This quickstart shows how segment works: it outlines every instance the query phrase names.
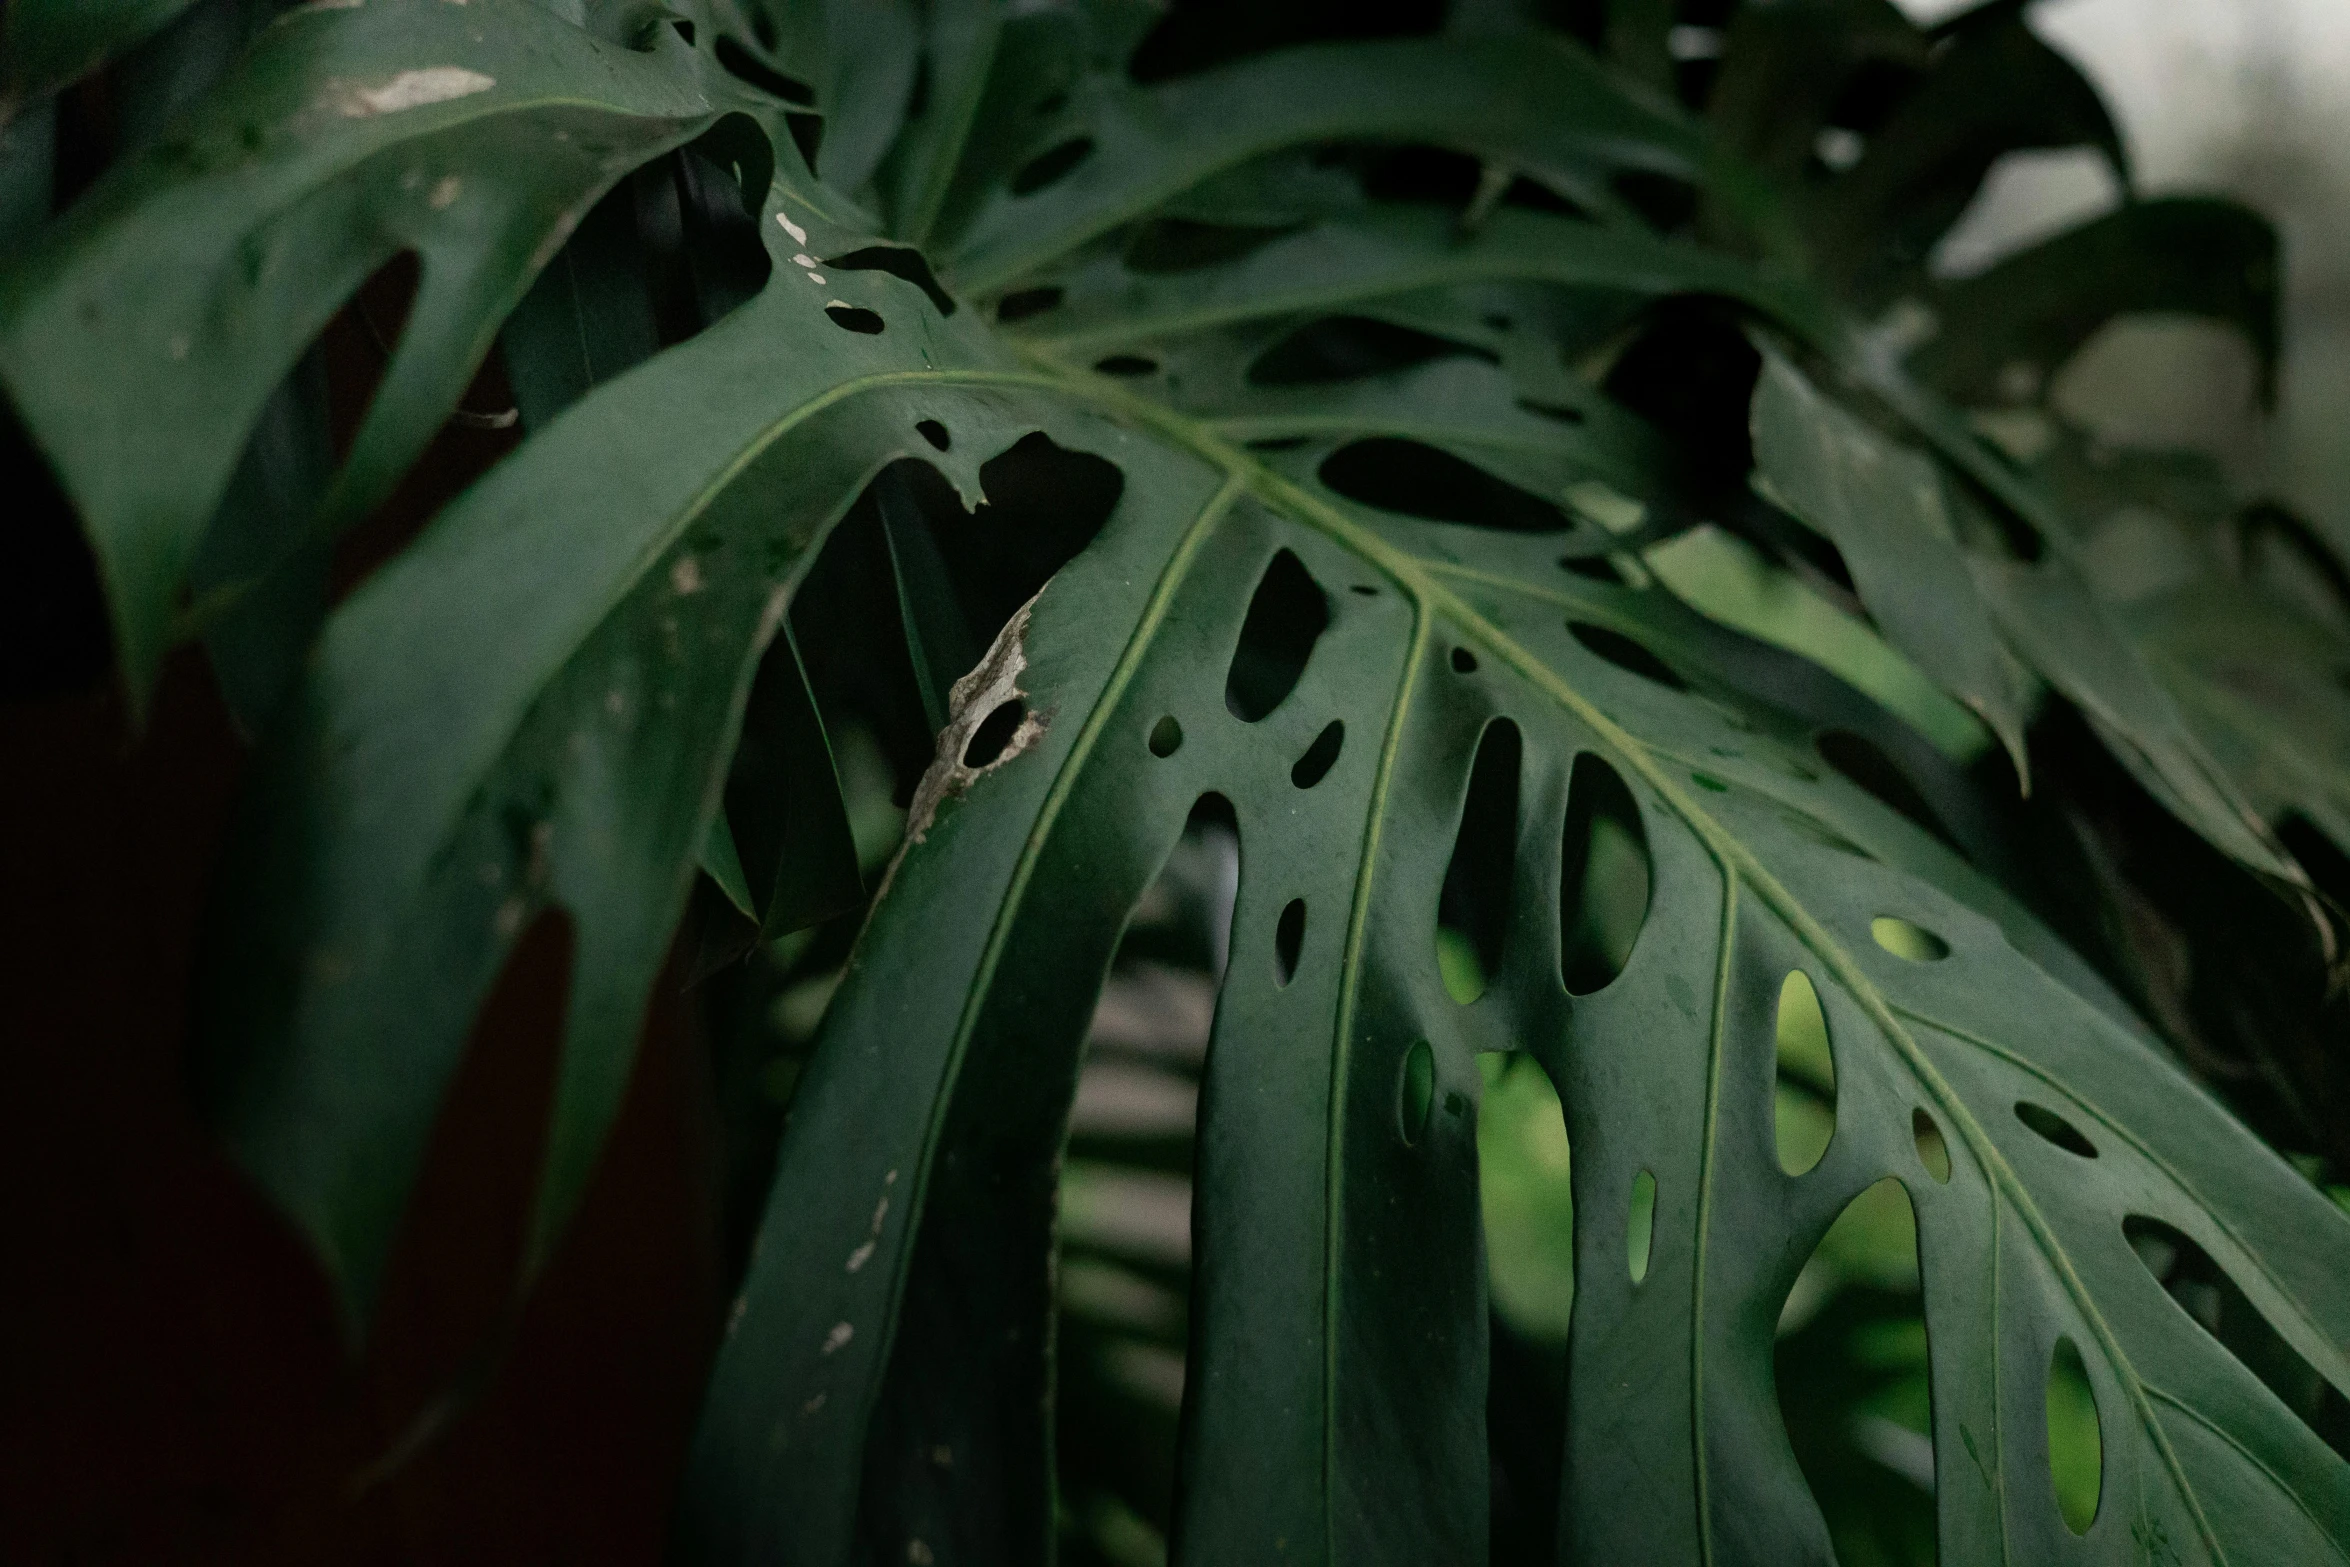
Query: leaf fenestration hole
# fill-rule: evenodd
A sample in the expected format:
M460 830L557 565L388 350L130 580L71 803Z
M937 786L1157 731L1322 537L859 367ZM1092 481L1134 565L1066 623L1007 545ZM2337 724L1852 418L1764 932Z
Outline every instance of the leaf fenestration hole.
M1469 674L1476 672L1479 666L1478 661L1473 653L1468 648L1456 647L1450 652L1450 665L1456 673Z
M923 292L942 316L952 316L958 304L940 285L922 253L910 247L882 245L866 247L822 262L826 271L882 271L913 285Z
M941 453L951 448L951 436L946 426L936 419L924 419L917 423L916 430L930 446Z
M1025 703L1016 698L1001 703L988 714L973 733L963 753L963 765L974 769L985 768L999 759L1008 747L1027 714Z
M1776 1076L1774 1106L1776 1152L1781 1170L1791 1176L1803 1175L1817 1166L1832 1141L1836 1123L1836 1076L1830 1035L1816 988L1806 974L1799 970L1788 972L1782 983L1776 1011Z
M1096 145L1091 137L1079 136L1061 142L1032 159L1013 175L1008 188L1013 196L1031 195L1064 178L1090 157Z
M1566 818L1562 837L1560 883L1561 979L1570 995L1589 995L1607 986L1622 972L1648 915L1652 893L1652 862L1637 803L1613 766L1593 752L1579 753L1570 774Z
M2251 1373L2340 1458L2350 1462L2350 1400L2281 1335L2230 1276L2199 1243L2168 1223L2141 1214L2125 1218L2123 1232L2141 1264L2181 1310Z
M1922 1108L1915 1108L1912 1115L1913 1142L1921 1164L1937 1183L1947 1184L1951 1178L1952 1164L1946 1140L1934 1118Z
M1162 758L1171 756L1179 749L1183 741L1183 733L1180 725L1173 715L1164 715L1154 725L1149 733L1147 741L1148 747L1153 755Z
M2054 1346L2045 1386L2045 1411L2050 1479L2066 1529L2076 1536L2086 1535L2096 1518L2101 1495L2103 1445L2100 1413L2082 1355L2070 1336L2061 1336Z
M1634 1178L1627 1209L1626 1232L1626 1254L1628 1275L1634 1286L1643 1283L1649 1271L1652 1257L1657 1189L1655 1177L1648 1169L1641 1169Z
M1589 580L1617 587L1628 586L1623 574L1605 554L1598 555L1562 556L1559 561L1560 567L1570 573Z
M1512 914L1522 746L1518 726L1506 719L1495 719L1483 730L1472 762L1452 855L1439 896L1436 953L1441 978L1449 995L1465 1006L1482 995L1503 964Z
M1399 1065L1397 1100L1397 1117L1400 1137L1407 1146L1415 1144L1425 1128L1434 1099L1434 1071L1433 1052L1428 1040L1414 1042Z
M1636 640L1613 629L1578 620L1569 620L1568 629L1580 645L1597 657L1629 673L1675 691L1687 691L1687 682L1657 655Z
M1344 736L1344 723L1340 720L1334 720L1320 732L1315 740L1291 768L1292 785L1301 789L1309 789L1321 782L1335 764L1341 752Z
M1494 1497L1490 1560L1531 1566L1554 1562L1566 1419L1566 1353L1575 1295L1572 1153L1559 1094L1547 1072L1529 1051L1481 1052L1477 1061L1483 1086L1475 1123L1491 1334L1487 1410Z
M995 315L1000 324L1013 324L1056 308L1063 300L1065 291L1057 285L1043 285L1007 293L998 300Z
M722 34L716 41L715 52L719 65L731 75L784 101L799 106L814 106L815 95L809 86L766 65L733 39ZM775 47L773 24L762 14L755 18L754 31L762 47L771 51Z
M1397 437L1374 437L1351 442L1323 460L1316 472L1322 483L1347 499L1382 510L1428 520L1519 533L1565 532L1573 523L1557 506L1437 447Z
M1254 360L1246 376L1250 384L1269 387L1326 384L1406 369L1447 357L1467 355L1495 362L1495 356L1459 343L1374 318L1343 316L1317 320L1289 334Z
M1302 898L1291 900L1283 909L1277 923L1275 945L1278 985L1285 987L1291 982L1296 972L1306 928L1307 905Z
M1330 624L1327 595L1294 553L1284 548L1273 556L1252 597L1227 674L1225 702L1228 711L1245 722L1255 723L1274 711L1299 683L1315 644Z
M825 314L838 326L846 330L865 335L877 335L885 331L885 323L880 315L868 309L842 304L825 306Z
M1938 962L1948 957L1951 950L1947 942L1937 935L1905 919L1893 916L1881 916L1872 920L1870 928L1873 939L1884 951L1909 962Z
M2018 1120L2042 1139L2076 1157L2090 1159L2098 1158L2098 1151L2089 1139L2060 1114L2036 1103L2020 1100L2013 1107Z
M1158 361L1144 356L1128 354L1110 355L1097 362L1094 367L1101 374L1121 378L1147 376L1157 373L1160 367Z
M1826 1230L1799 1272L1779 1313L1773 1368L1779 1413L1805 1479L1830 1524L1839 1560L1865 1560L1862 1543L1896 1561L1934 1561L1936 1468L1930 1347L1923 1307L1916 1217L1907 1188L1897 1177L1885 1177L1855 1195ZM1860 1484L1876 1499L1860 1539L1848 1539L1843 1520L1858 1522L1847 1501Z

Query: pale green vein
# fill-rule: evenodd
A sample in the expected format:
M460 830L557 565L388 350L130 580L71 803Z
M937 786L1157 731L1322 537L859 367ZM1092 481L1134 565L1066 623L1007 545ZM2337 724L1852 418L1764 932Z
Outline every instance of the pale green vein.
M1699 1150L1699 1173L1692 1270L1691 1375L1690 1398L1691 1446L1701 1561L1711 1564L1713 1556L1709 1468L1705 1451L1704 1387L1705 1292L1710 1212L1731 972L1735 956L1739 879L1733 866L1717 852L1712 856L1722 877L1722 914L1708 1047L1705 1107Z
M1325 1553L1334 1535L1330 1506L1336 1487L1336 1390L1338 1383L1337 1287L1343 1238L1338 1218L1349 1055L1378 854L1401 737L1428 647L1431 617L1425 597L1409 577L1393 577L1413 608L1413 633L1391 707L1367 814L1339 981L1339 1003L1332 1043L1331 1092L1325 1154L1325 1257L1322 1511ZM1254 465L1231 471L1244 483Z
M1937 1105L2024 1226L2113 1368L2213 1560L2225 1567L2227 1556L2179 1457L2162 1429L2131 1361L2039 1207L1966 1102L1945 1079L1850 952L1727 828L1705 811L1653 753L1521 645L1437 580L1419 559L1385 541L1326 501L1173 411L1128 392L1108 379L1063 368L1071 383L1239 476L1263 501L1351 550L1390 576L1428 610L1452 622L1596 733L1604 744L1656 791L1698 838L1781 918L1875 1023L1927 1095ZM1056 365L1050 357L1029 348L1031 360Z
M2244 1239L2227 1219L2221 1208L2146 1142L2062 1078L2019 1053L1926 1013L1896 1004L1893 1010L1913 1021L1973 1047L2038 1080L2128 1147L2181 1192L2241 1254L2241 1260L2273 1290L2278 1298L2290 1304L2324 1359L2338 1359L2338 1353L2316 1325L2316 1316L2294 1290L2285 1285L2267 1265L2261 1252ZM2337 1365L2331 1378L2337 1385L2350 1380L2350 1365Z
M933 1158L973 1030L991 994L991 979L1004 951L1042 851L1099 738L1163 624L1173 598L1200 551L1242 488L1236 478L1228 476L1189 526L1164 568L1119 660L1060 767L1024 843L973 976L937 1088L909 1187L911 1213L924 1212ZM894 1342L903 1281L902 1275L891 1288L882 1326L882 1344Z

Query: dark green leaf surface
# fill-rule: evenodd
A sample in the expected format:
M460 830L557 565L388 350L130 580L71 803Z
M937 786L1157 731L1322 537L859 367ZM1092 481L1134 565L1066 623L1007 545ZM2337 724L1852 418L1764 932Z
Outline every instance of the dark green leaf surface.
M377 0L361 8L304 8L272 26L225 83L143 153L118 168L0 282L0 364L20 415L79 507L106 578L123 665L135 693L144 691L169 640L183 576L264 404L326 321L371 273L404 250L418 254L424 277L392 364L314 527L325 534L377 504L454 406L507 311L593 200L626 169L696 134L717 116L681 42L664 28L647 54L606 45L523 0L452 6L441 0Z
M77 78L109 58L150 35L187 7L192 0L15 0L0 23L0 122L11 120L29 100Z
M167 647L184 577L286 372L365 275L405 248L425 262L416 313L318 529L364 514L445 415L499 328L531 436L329 617L251 767L205 968L203 1090L238 1159L305 1230L360 1327L474 1013L524 931L559 910L572 932L569 1008L527 1268L546 1260L620 1104L646 999L702 866L775 937L862 894L830 735L784 621L831 530L871 489L898 627L937 748L792 1108L755 1262L730 1322L680 1503L687 1557L730 1562L1053 1560L1055 1212L1069 1108L1094 1002L1129 917L1208 794L1239 823L1239 898L1201 1098L1177 1548L1188 1561L1419 1562L1486 1559L1487 1322L1476 1143L1485 1051L1529 1055L1557 1087L1573 1152L1573 1323L1556 1535L1564 1560L1772 1563L1831 1559L1773 1394L1774 1328L1807 1256L1859 1192L1898 1179L1920 1232L1938 1543L1944 1562L2337 1560L2350 1550L2350 1463L2155 1281L2123 1227L2144 1218L2194 1241L2315 1386L2350 1393L2350 1223L2185 1078L2090 971L1982 870L1824 764L1823 731L1857 736L1952 799L1931 743L1840 678L1707 619L1687 550L1752 551L1753 496L1705 490L1681 434L1605 393L1610 355L1695 298L1789 349L1727 404L1772 496L1837 547L1882 638L1844 616L1881 689L1970 704L2016 751L2032 678L2066 695L2154 795L2243 864L2289 879L2272 816L2338 790L2341 695L2309 683L2247 736L2212 710L2218 611L2108 593L2063 484L1995 454L1955 405L1982 402L1951 323L2069 353L2107 306L1945 290L1942 334L1904 368L1899 312L1872 329L1778 238L1810 209L1561 37L1501 34L1287 50L1146 87L1120 69L1133 22L1114 5L1005 15L983 5L786 7L738 38L734 4L604 40L522 0L377 0L289 16L158 145L113 172L0 279L0 373L90 528L135 690ZM987 462L1038 430L1122 479L1104 530L981 650L899 462L931 463L972 506ZM691 334L666 346L612 184L720 124L771 272L736 309L696 289ZM1929 238L1986 146L2098 129L2066 99L1887 125L1861 229ZM1835 1130L1802 1176L1775 1152L1775 1002L1794 970L1817 988L1832 1058ZM2059 1338L2081 1352L2106 1455L2098 1517L2074 1543L2048 1471L2044 1383ZM1610 922L1579 906L1587 786L1610 789L1649 864L1645 915ZM719 41L809 75L824 120L815 181L770 100L715 69ZM1766 262L1633 217L1626 174L1702 183L1712 219L1765 236ZM1426 143L1466 157L1492 204L1374 188L1377 156ZM2013 17L1959 36L1921 93L2028 50ZM923 235L945 298L889 272L837 262ZM1610 8L1655 77L1663 8ZM1259 232L1187 253L1174 242L1238 209ZM1483 845L1468 913L1446 906L1459 842ZM1920 1156L1920 1114L1948 1148L1947 1181Z

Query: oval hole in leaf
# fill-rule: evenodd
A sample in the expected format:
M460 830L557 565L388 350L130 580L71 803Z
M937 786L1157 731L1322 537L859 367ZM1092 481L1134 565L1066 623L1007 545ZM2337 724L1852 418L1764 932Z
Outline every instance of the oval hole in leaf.
M2086 1535L2096 1517L2100 1500L2103 1447L2101 1420L2092 1385L2078 1347L2068 1335L2055 1344L2046 1380L2045 1401L2049 1469L2054 1493L2066 1527L2074 1536Z
M1687 691L1687 682L1659 657L1638 641L1613 629L1578 620L1570 620L1566 626L1578 643L1595 656L1627 672L1675 691Z
M1652 863L1637 804L1614 767L1593 752L1578 754L1569 779L1568 802L1561 847L1561 980L1570 995L1590 995L1612 982L1621 972L1647 919L1652 893Z
M844 272L873 270L885 272L919 288L943 316L953 316L958 304L938 282L920 251L904 246L870 246L824 261L824 269Z
M1517 726L1507 719L1490 721L1480 738L1470 772L1453 851L1440 894L1436 940L1439 969L1449 995L1465 1005L1481 996L1503 961L1512 913L1522 744Z
M1913 1142L1921 1164L1937 1183L1947 1184L1951 1177L1952 1165L1947 1143L1938 1125L1930 1114L1922 1108L1915 1108L1912 1115Z
M1573 523L1558 507L1432 445L1394 437L1374 437L1351 442L1323 460L1317 472L1322 483L1342 496L1368 506L1423 519L1518 533L1566 532Z
M1651 1171L1642 1168L1634 1178L1627 1209L1626 1232L1626 1253L1628 1276L1634 1285L1642 1284L1649 1271L1653 1246L1657 1183Z
M1045 285L1010 292L998 299L995 318L1002 324L1012 324L1043 313L1057 307L1064 299L1064 290L1056 285Z
M1562 556L1558 564L1565 570L1584 579L1617 587L1629 586L1621 572L1605 554L1581 556Z
M1035 193L1067 176L1092 155L1095 145L1092 137L1078 136L1064 141L1036 156L1015 173L1009 183L1010 192L1015 196L1025 196Z
M2019 1100L2013 1107L2018 1120L2039 1137L2066 1152L2080 1158L2093 1159L2098 1157L2098 1151L2088 1138L2057 1112L2032 1102Z
M989 713L973 733L963 753L963 766L976 769L988 767L1001 758L1027 714L1025 704L1016 698L1001 703Z
M1165 715L1158 720L1149 733L1147 744L1153 755L1163 758L1173 755L1180 747L1183 741L1183 733L1179 722L1171 715Z
M1932 1434L1929 1339L1923 1312L1915 1216L1907 1189L1890 1176L1859 1192L1830 1225L1801 1269L1780 1314L1773 1363L1777 1402L1790 1444L1845 1562L1875 1559L1928 1562L1935 1560L1935 1447ZM1866 1486L1871 1516L1863 1523L1849 1503L1857 1486Z
M925 419L917 423L916 428L925 441L937 451L944 452L951 448L951 435L943 423L934 419Z
M1463 674L1475 673L1479 666L1476 657L1469 649L1457 647L1450 652L1450 664L1455 672Z
M1281 704L1300 681L1314 646L1330 621L1326 594L1295 554L1284 548L1273 556L1253 595L1228 672L1224 699L1228 711L1244 722L1258 722Z
M1320 782L1335 764L1342 749L1344 734L1344 721L1332 720L1291 768L1292 785L1301 789L1310 789Z
M1434 1098L1434 1069L1432 1048L1425 1039L1414 1043L1405 1054L1399 1066L1397 1101L1398 1126L1402 1141L1408 1146L1416 1143L1427 1122Z
M2272 1325L2237 1284L2195 1240L2164 1221L2133 1214L2124 1220L2123 1231L2138 1260L2177 1305L2259 1380L2337 1455L2350 1462L2350 1403Z
M1487 1424L1492 1472L1491 1561L1533 1566L1554 1561L1565 1432L1566 1352L1574 1302L1572 1153L1559 1096L1547 1073L1530 1052L1483 1052L1477 1058L1484 1089L1475 1114L1479 1184L1491 1329Z
M1284 907L1278 920L1275 938L1278 984L1285 988L1295 976L1306 927L1307 906L1304 899L1293 899Z
M825 314L838 326L846 330L865 335L878 335L886 329L882 316L868 309L840 304L825 307Z
M1254 226L1205 223L1189 219L1168 217L1141 224L1123 254L1123 264L1129 272L1151 276L1180 274L1234 261L1294 231L1291 226Z
M1816 1167L1832 1141L1836 1123L1836 1077L1829 1031L1815 986L1801 970L1789 972L1783 980L1776 1011L1776 1080L1774 1098L1776 1151L1781 1169L1788 1175L1801 1175Z
M1497 363L1495 355L1454 341L1368 317L1336 316L1312 322L1288 335L1255 359L1245 377L1251 384L1271 387L1322 384L1393 372L1450 357L1466 355Z
M1155 374L1159 368L1158 362L1148 357L1128 354L1120 354L1106 357L1095 364L1096 371L1105 375L1122 378L1145 376Z
M1872 920L1870 928L1873 939L1882 949L1895 956L1911 962L1937 962L1949 957L1950 947L1941 937L1907 920L1892 916L1881 916Z

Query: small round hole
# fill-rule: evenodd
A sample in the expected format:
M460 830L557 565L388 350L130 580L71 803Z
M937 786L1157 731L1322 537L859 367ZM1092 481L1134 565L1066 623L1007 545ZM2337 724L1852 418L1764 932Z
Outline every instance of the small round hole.
M1426 1040L1417 1041L1407 1052L1400 1066L1398 1088L1398 1123L1403 1142L1407 1145L1415 1144L1427 1123L1434 1096L1434 1073L1432 1048Z
M885 323L880 315L868 309L842 304L826 306L825 313L838 326L846 330L865 335L878 335L884 331Z
M1948 1146L1938 1125L1923 1108L1913 1109L1912 1122L1913 1139L1920 1162L1937 1183L1947 1184L1950 1179L1952 1167Z
M1286 987L1295 976L1305 934L1307 909L1304 899L1293 899L1284 908L1277 923L1275 946L1278 985Z
M1147 357L1127 354L1120 354L1107 357L1097 362L1094 368L1102 374L1121 378L1145 376L1155 374L1159 368L1158 362Z
M1881 948L1895 956L1911 962L1935 962L1946 958L1950 952L1949 944L1938 936L1906 920L1891 916L1881 916L1871 921L1871 935Z
M1002 757L1026 715L1025 704L1016 698L1000 704L990 712L973 733L963 754L963 766L975 769L985 768Z
M1180 747L1184 738L1180 723L1171 715L1165 715L1153 726L1148 737L1148 746L1153 755L1163 758L1173 755Z
M1475 673L1479 666L1476 657L1470 650L1462 647L1455 647L1450 654L1451 667L1458 673L1466 674Z
M1692 781L1705 790L1718 793L1727 792L1729 785L1714 775L1700 771L1694 771L1691 775Z
M951 435L942 423L934 419L925 419L917 423L916 428L925 441L937 451L944 452L951 448Z
M2098 1151L2085 1135L2055 1111L2034 1103L2019 1100L2013 1108L2020 1122L2041 1138L2075 1157L2092 1160L2098 1157Z

